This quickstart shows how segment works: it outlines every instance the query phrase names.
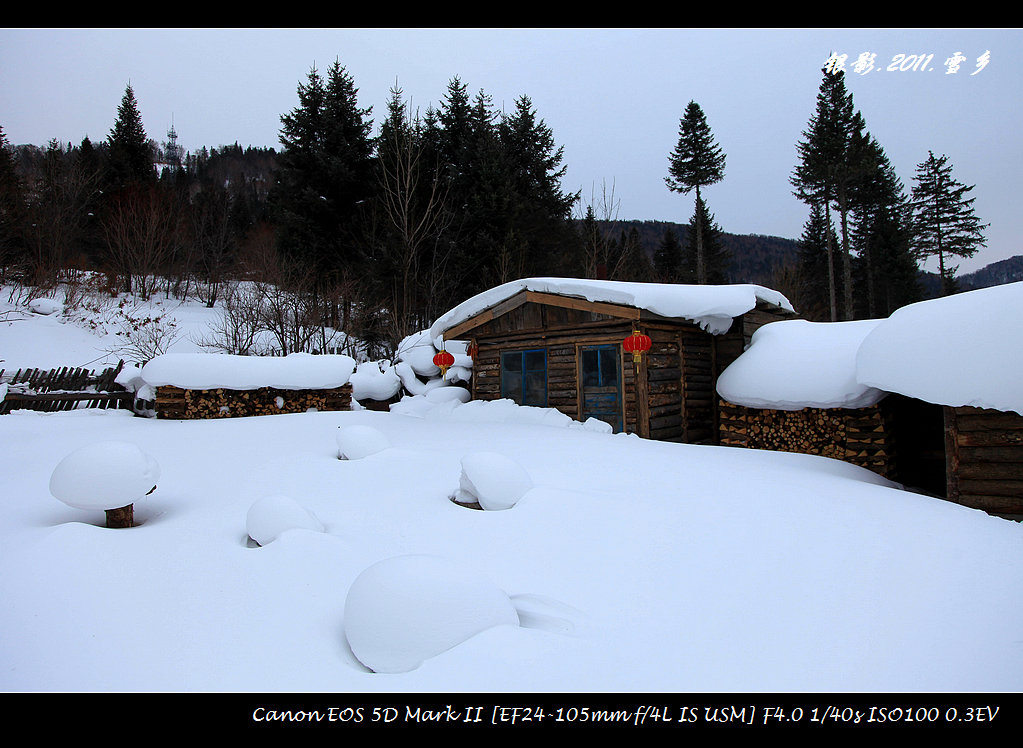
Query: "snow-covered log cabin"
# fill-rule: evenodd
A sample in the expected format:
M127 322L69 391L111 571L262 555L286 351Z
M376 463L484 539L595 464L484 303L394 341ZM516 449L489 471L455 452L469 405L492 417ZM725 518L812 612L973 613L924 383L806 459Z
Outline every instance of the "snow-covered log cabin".
M721 444L821 454L859 464L907 486L972 507L1007 516L1023 516L1023 349L1019 333L1023 325L1023 283L1014 283L921 302L899 309L887 319L832 323L788 321L761 328L753 337L749 349L722 373L718 383Z
M755 285L698 286L553 278L530 278L507 283L477 295L441 316L429 331L436 347L441 350L447 341L467 341L473 356L472 397L478 400L510 399L522 405L551 407L582 422L592 417L609 423L616 432L624 431L659 440L714 444L717 439L714 387L719 372L742 352L754 330L765 323L795 317L791 304L780 293ZM624 342L635 332L650 338L651 347L635 363Z

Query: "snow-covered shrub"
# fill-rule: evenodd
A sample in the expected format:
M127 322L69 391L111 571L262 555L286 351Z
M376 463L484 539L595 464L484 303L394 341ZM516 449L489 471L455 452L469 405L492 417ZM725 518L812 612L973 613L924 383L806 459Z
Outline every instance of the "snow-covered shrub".
M364 400L386 401L395 396L401 390L401 381L392 365L385 361L376 361L359 364L349 380L353 386L352 397L358 401Z
M354 460L363 458L389 448L391 445L389 439L381 432L373 427L362 425L339 426L336 438L338 449L338 459Z
M272 495L260 499L253 503L247 513L246 526L248 536L262 547L278 538L283 532L293 529L306 529L318 532L324 532L324 526L312 513L289 496L283 495Z
M512 508L533 485L531 478L523 468L512 460L497 452L474 452L463 457L461 461L462 468L459 483L459 488L453 496L454 500L463 503L477 503L485 510L503 510Z
M416 375L427 378L436 377L441 371L432 361L437 352L429 335L429 331L420 331L409 336L402 340L396 351L396 361L408 364Z
M63 305L54 299L48 298L37 298L30 301L28 305L30 310L35 314L44 315L51 315L63 310Z
M485 630L500 625L519 626L518 614L507 594L491 582L474 574L471 570L433 555L406 555L386 559L367 568L354 581L347 594L344 612L345 635L355 657L370 670L382 673L398 673L412 671L428 659L444 652Z
M130 527L133 523L133 503L155 490L160 473L159 465L153 457L134 444L120 441L104 441L82 447L63 458L52 473L49 486L51 495L71 507L86 510L105 510L108 527Z
M124 342L114 347L111 351L140 366L152 359L166 353L179 335L176 322L173 318L140 305L128 309L122 302L117 320L119 328L116 333Z

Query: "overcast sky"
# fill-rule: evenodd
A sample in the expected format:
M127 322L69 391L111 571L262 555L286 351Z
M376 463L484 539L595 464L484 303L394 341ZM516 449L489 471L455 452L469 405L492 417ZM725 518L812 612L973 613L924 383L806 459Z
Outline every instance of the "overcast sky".
M808 209L791 194L789 179L797 160L795 147L813 112L823 66L832 52L846 56L847 83L870 131L885 149L908 191L929 150L948 156L958 181L974 185L976 214L987 224L988 247L961 265L963 272L1023 252L1023 212L1019 209L1023 172L1023 85L1023 31L1016 29L716 29L524 29L96 30L0 29L0 124L10 143L44 145L52 139L78 144L86 136L96 142L108 137L127 83L133 86L148 136L163 142L172 123L185 149L234 144L279 148L280 116L298 106L297 89L314 65L323 73L336 58L355 79L361 107L373 106L374 131L384 115L390 88L397 83L420 110L441 103L449 81L457 75L473 95L482 89L498 107L511 111L517 97L527 94L565 152L565 191L581 191L587 203L613 185L620 218L689 222L695 198L670 192L665 185L668 155L677 142L679 120L690 99L700 104L727 159L724 180L703 191L711 210L724 231L799 238ZM873 55L873 69L862 74L852 70L861 54ZM964 57L957 73L948 74L947 59ZM929 56L929 70L907 69Z

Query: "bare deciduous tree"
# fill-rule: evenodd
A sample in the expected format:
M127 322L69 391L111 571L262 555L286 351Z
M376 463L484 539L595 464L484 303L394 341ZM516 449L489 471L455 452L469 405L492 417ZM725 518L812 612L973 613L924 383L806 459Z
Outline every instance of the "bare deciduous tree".
M145 299L153 292L156 275L165 269L167 261L172 257L176 244L180 241L181 221L178 206L173 195L155 185L133 185L126 188L111 201L103 215L101 223L106 241L112 270L123 277L126 291L133 291Z

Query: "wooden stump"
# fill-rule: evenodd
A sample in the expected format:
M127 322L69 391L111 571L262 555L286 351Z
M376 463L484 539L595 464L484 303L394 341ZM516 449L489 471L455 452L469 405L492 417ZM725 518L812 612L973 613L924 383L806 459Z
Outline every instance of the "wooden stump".
M106 510L106 526L109 528L129 528L133 526L133 504L128 505L120 508Z

